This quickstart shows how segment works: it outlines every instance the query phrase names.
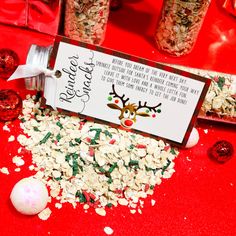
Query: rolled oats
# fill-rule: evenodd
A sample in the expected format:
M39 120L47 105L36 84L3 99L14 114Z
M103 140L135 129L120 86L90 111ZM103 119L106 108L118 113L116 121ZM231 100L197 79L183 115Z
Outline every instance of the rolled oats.
M2 167L1 169L0 167L0 172L4 174L9 175L9 171L7 167Z
M15 139L16 138L12 135L8 138L8 142L13 142Z
M25 164L24 159L23 161L22 157L18 156L15 156L12 158L12 162L17 166L21 166Z
M154 199L151 199L151 205L154 206L156 202Z
M10 130L8 126L8 125L5 124L3 127L3 130L9 132L10 132Z
M38 214L38 217L42 220L47 220L50 216L52 212L50 209L51 208L46 207L48 208L46 208Z
M107 207L122 205L134 208L143 207L143 203L140 199L152 195L154 186L160 184L162 178L169 178L174 173L173 169L174 165L173 161L177 155L177 151L161 140L158 141L150 138L146 138L140 135L112 128L108 126L82 120L78 117L67 116L66 114L39 108L39 102L35 102L30 96L24 103L23 115L24 121L21 126L25 134L21 134L16 138L21 145L32 153L32 165L28 168L37 172L33 175L39 179L49 187L49 192L51 197L56 199L58 209L61 204L68 202L75 208L78 203L84 204L84 211L91 207L95 209L96 213L105 217ZM43 214L42 218L46 218Z
M113 233L113 229L107 226L105 227L104 228L104 232L108 235L114 234Z
M105 216L106 214L106 212L104 208L96 208L95 210L97 214L101 216Z

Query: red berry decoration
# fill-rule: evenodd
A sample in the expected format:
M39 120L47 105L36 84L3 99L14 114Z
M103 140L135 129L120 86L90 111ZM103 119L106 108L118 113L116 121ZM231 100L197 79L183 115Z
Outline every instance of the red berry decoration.
M19 64L19 59L16 53L10 49L8 49L2 48L4 49L0 49L0 78L8 79L15 70Z
M115 100L115 103L118 104L119 102L119 100Z
M5 90L0 90L0 121L7 122L5 121L10 121L15 119L18 117L22 110L22 100L21 98L15 91L7 89L3 89Z
M234 149L233 150L233 146L230 142L223 140L219 141L218 141L208 150L208 154L210 158L220 163L224 163L230 159L233 155Z

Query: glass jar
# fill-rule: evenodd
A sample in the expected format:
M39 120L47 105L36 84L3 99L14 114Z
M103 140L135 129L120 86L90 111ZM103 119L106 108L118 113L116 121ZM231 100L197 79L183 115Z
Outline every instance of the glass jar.
M45 68L45 69L48 68L49 59L52 48L52 46L45 47L32 44L31 46L27 56L26 64L34 65L37 66ZM42 73L38 75L37 76L25 78L25 85L26 89L31 90L39 90L37 91L43 90L44 87L45 75L46 74Z
M109 13L109 8L110 0L67 0L65 8L65 15L64 32L66 36L72 39L80 41L87 43L101 45L104 40Z
M173 56L181 56L190 53L196 41L205 16L207 12L208 8L210 4L210 0L164 0L161 17L158 24L155 34L155 39L158 49L163 52Z

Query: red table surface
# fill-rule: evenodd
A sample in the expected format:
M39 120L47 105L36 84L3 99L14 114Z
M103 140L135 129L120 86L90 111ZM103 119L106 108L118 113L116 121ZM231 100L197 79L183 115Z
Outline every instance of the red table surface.
M191 149L181 150L177 159L175 168L176 172L171 179L166 180L159 186L155 187L154 195L144 200L144 208L142 214L137 213L132 215L127 207L120 206L107 210L107 215L103 217L99 216L91 208L86 214L80 204L75 210L70 204L66 204L59 210L54 207L54 202L48 205L53 213L47 221L42 221L36 216L25 216L17 213L10 203L9 196L14 184L19 180L32 174L28 169L31 162L30 154L24 156L25 164L19 173L14 171L15 167L12 163L12 157L17 154L19 146L16 141L9 143L8 138L13 134L16 138L20 131L18 121L14 121L9 125L11 133L2 130L3 123L0 123L0 145L1 149L0 162L0 167L9 167L10 175L0 174L0 207L1 235L8 236L19 234L23 236L66 235L70 236L85 235L106 235L103 229L107 226L111 227L114 231L113 235L125 236L130 235L158 235L217 236L236 236L236 156L224 164L218 164L208 158L207 151L217 140L225 139L232 143L236 152L235 126L217 123L203 122L198 121L196 125L200 135L200 139L198 145ZM229 73L235 73L236 69L234 57L236 49L235 35L236 25L236 20L222 11L218 1L213 1L205 22L205 29L202 30L194 51L188 56L181 58L171 58L161 55L155 48L152 36L160 9L160 3L156 4L155 1L147 0L143 1L127 0L121 10L111 13L104 46L153 60L216 70ZM26 30L0 25L1 35L0 39L1 47L9 47L18 53L21 63L24 63L29 46L33 43L44 45L52 44L53 37ZM28 92L24 88L24 84L22 80L7 82L0 78L0 89L9 88L19 91L23 98ZM228 32L228 36L232 37L228 43L224 45L212 55L208 50L211 44L217 41L222 32ZM151 199L156 200L156 204L151 207ZM213 31L218 27L220 31Z

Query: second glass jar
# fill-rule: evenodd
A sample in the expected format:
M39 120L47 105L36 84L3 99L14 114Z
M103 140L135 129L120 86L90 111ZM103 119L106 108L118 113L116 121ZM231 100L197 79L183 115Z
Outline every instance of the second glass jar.
M190 53L196 41L205 16L207 12L210 2L210 0L164 0L164 4L162 10L162 15L157 27L155 35L155 38L158 49L173 56L179 56L184 55Z
M109 10L110 2L109 0L67 0L65 8L66 8L65 13L65 22L64 31L66 36L72 39L77 40L87 43L101 45L105 37L106 27L109 14Z

